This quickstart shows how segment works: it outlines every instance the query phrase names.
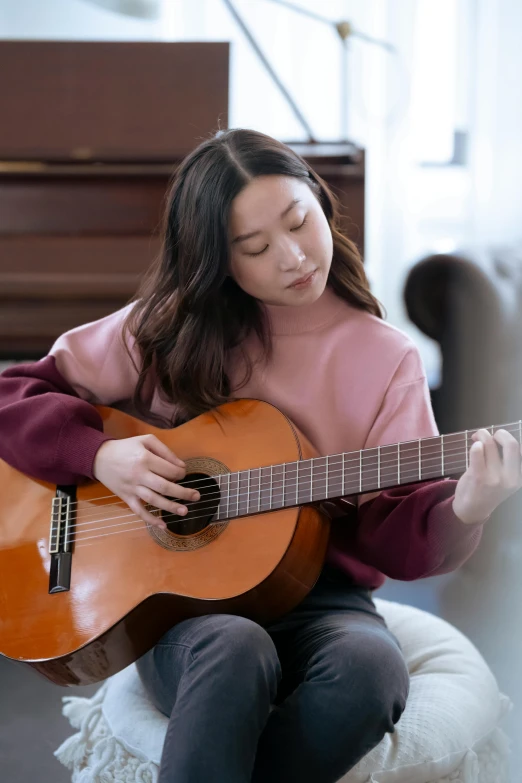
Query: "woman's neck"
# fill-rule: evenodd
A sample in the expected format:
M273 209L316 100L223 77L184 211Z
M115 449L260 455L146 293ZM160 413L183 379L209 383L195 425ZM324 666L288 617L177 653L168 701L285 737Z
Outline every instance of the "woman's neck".
M333 320L338 312L344 306L344 301L337 296L330 287L326 286L324 292L312 304L298 305L263 305L268 315L272 335L288 335L309 332L317 329Z

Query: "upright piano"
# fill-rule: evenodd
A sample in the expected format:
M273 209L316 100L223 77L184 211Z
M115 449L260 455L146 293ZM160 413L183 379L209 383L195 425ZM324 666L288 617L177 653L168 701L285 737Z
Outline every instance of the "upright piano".
M45 354L59 334L75 326L100 318L127 303L136 290L141 275L161 249L159 231L169 182L180 161L203 139L228 124L229 43L2 41L0 45L0 73L6 75L0 86L1 111L0 134L0 359L37 359ZM290 143L321 175L340 198L345 232L364 250L364 151L352 144L322 144Z

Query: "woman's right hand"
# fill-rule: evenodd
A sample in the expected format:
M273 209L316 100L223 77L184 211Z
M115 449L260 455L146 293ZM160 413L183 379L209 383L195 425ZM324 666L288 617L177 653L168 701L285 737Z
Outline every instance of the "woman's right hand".
M154 435L147 434L135 437L105 441L96 453L93 466L93 474L96 479L120 498L145 522L161 529L166 529L166 525L160 516L156 516L145 508L144 502L173 514L185 516L188 508L178 502L169 500L167 496L173 497L188 501L197 501L200 497L199 492L179 485L175 482L183 479L187 473L185 463Z

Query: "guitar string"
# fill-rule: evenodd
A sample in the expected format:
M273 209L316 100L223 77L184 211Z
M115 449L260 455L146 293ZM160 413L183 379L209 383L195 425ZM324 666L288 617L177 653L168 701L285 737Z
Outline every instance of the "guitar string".
M215 505L214 499L222 497L224 502L228 497L228 505L237 505L240 499L259 495L269 492L276 492L285 485L297 490L297 470L294 476L285 476L283 480L270 482L268 477L268 483L261 481L252 488L251 484L250 492L246 492L240 489L238 494L238 486L232 488L232 492L230 491L231 487L228 487L228 493L224 496L223 489L213 492L203 494L200 501L189 501L184 503L189 508L197 503L208 503L209 510ZM83 527L114 519L122 518L121 515L114 517L99 517L95 519L91 519L80 509L77 517L83 521L78 521L70 527L72 528ZM330 484L330 478L340 482L343 472L342 468L339 470L329 470L318 473L314 471L313 476L314 480L321 479L327 476ZM382 466L371 469L367 468L363 481L367 482L368 480L385 473L387 469ZM418 478L419 472L417 464L408 466L401 464L401 478L402 480L409 471ZM441 461L439 456L430 460L424 460L424 471L436 468L438 471ZM308 476L300 471L299 476L299 492L303 481L307 480L312 480L312 473ZM359 471L352 471L350 474L344 471L345 483L350 483L350 478L354 476L360 475ZM448 464L453 460L462 456L462 451L455 450L455 455L445 460ZM120 499L119 503L106 504L101 508L119 506L123 503L127 505L124 500ZM377 491L380 487L376 487L371 489L366 489L365 492ZM398 472L398 464L394 463L397 465L393 471L397 477ZM427 477L423 480L432 480L440 476L435 477ZM98 507L93 515L95 516L101 512ZM425 464L432 461L436 463L432 466ZM188 517L176 514L180 519ZM198 511L205 510L203 505ZM401 485L408 482L401 480ZM346 496L354 493L347 492ZM193 520L199 517L192 517ZM89 501L79 501L84 503Z
M92 541L98 541L106 537L116 535L122 535L128 533L141 531L148 534L149 524L144 522L139 516L135 515L135 519L132 519L127 522L107 527L119 527L140 522L135 526L122 531L116 531L112 533L105 533L94 536L81 536L73 542L70 539L67 543L74 543L75 548L80 548L83 546L90 546L93 544L86 544L81 542ZM268 508L247 516L235 518L243 520L261 514L272 513ZM228 520L218 520L209 523L206 527L211 527L217 525L222 525ZM310 505L310 500L299 504L303 506ZM180 518L174 514L167 514L166 516L176 517L176 520ZM165 519L164 515L162 518Z
M264 492L276 492L284 485L297 488L297 470L294 475L283 476L281 481L270 481L269 477L260 477L260 481L254 480L254 488L246 492L239 487L239 480L234 488L236 491L231 492L228 486L228 506L239 503L240 499L252 496L260 495ZM332 470L310 473L310 477L304 473L304 468L300 470L299 483L306 479L317 480L327 476L330 484L330 479L339 480L343 474L342 466L339 470ZM364 481L386 473L388 465L392 462L394 472L399 470L398 460L394 459L374 468L367 468L363 477ZM80 510L79 519L71 528L83 527L114 519L122 518L121 514L114 517L99 517L92 519ZM417 460L406 465L405 457L401 462L401 484L406 483L405 477L410 472L418 478L419 473ZM467 454L467 450L457 449L445 449L445 463L448 468L453 460ZM437 456L422 460L421 474L432 468L430 463L434 462L433 469L441 464L441 457ZM208 503L209 510L214 504L212 500L223 496L223 488L220 490L202 495L203 503ZM351 478L360 474L359 470L346 471L344 470L345 483L350 483ZM103 508L118 506L126 502L120 499L119 503L107 504ZM193 505L201 501L189 501L185 503L189 509ZM93 516L99 515L101 509L95 509ZM181 519L188 517L185 515L177 515ZM431 480L436 477L427 477L423 480ZM374 490L367 489L366 492L377 491L379 487ZM198 511L205 510L203 505ZM354 493L347 492L346 496ZM78 501L84 503L91 501Z
M416 445L407 451L403 449L398 458L397 453L397 446L402 444L394 444L373 448L369 450L378 452L390 448L395 450L389 459L383 461L382 456L380 462L381 470L386 470L389 465L414 459L417 464L419 457L419 450L418 445L419 441L404 441L404 443L415 443ZM268 465L250 469L250 472L255 471L259 471L259 478L254 477L254 480L269 480L269 477L261 475L261 471L271 469L273 474L273 469L279 467L286 465L300 465L294 470L307 471L307 464L310 463L310 470L312 470L311 464L313 460L326 460L326 456L322 457L317 457L292 463L281 463L278 465ZM445 460L452 454L459 452L461 446L457 449L450 449L445 447L442 454L431 457L427 455L420 455L421 463L426 463L432 460L441 460L443 455ZM360 456L344 460L344 469L349 468L350 464L356 462L359 466L352 472L356 475L360 468L361 461L375 459L376 454L371 456ZM208 480L204 479L198 479L186 482L183 486L187 487L192 484L195 484L202 489L206 486L211 486L216 483L216 477L208 477ZM79 501L72 501L68 506L72 508L79 503L83 503L87 502L94 503L100 500L106 500L119 497L116 495L104 495L106 496ZM249 469L245 468L232 474L228 473L220 474L220 477L231 475L239 475L239 473L248 473ZM328 455L328 460L342 457L342 452L339 454ZM511 425L520 431L522 425L519 423ZM115 505L119 505L119 499L114 503L107 503L103 506ZM324 475L326 471L322 473L313 472L315 477ZM408 455L411 450L411 457ZM191 502L200 502L198 501L188 501ZM344 452L347 453L355 453L353 452ZM456 435L460 433L453 433ZM451 436L444 436L445 438Z
M443 438L446 445L450 443L450 438L473 434L477 430L464 430L464 431L426 438L400 442L395 444L388 444L352 452L344 452L345 458L344 462L345 466L355 462L359 463L361 459L360 453L363 453L362 459L375 459L375 454L366 456L365 452L377 452L380 450L393 449L396 455L399 446L401 450L401 461L403 458L403 452L407 454L410 450L418 452L420 442L422 450L432 447L441 448ZM315 460L325 459L328 456L329 461L343 456L343 451L336 454L315 457L304 460L293 461L265 466L259 466L251 469L252 471L272 469L291 465L299 464L300 467ZM498 430L505 429L509 432L510 428L521 433L522 425L522 421L480 429ZM119 496L113 494L90 499L90 502L95 502ZM196 479L191 481L186 482L183 486L188 487L193 484L202 486L201 479ZM433 440L442 441L438 444L421 445ZM409 445L414 444L411 449L406 450L401 447ZM70 504L71 508L76 503L85 501L74 501ZM389 462L394 462L398 457L392 458ZM244 469L235 473L245 472L249 469ZM444 451L444 456L448 452L445 446ZM222 477L230 474L218 474ZM347 457L354 454L358 455L355 457Z
M279 467L293 467L299 464L299 472L303 471L315 461L322 460L326 460L326 456L321 457L317 457L274 465L260 466L248 469L247 468L232 472L213 476L208 476L204 479L198 479L186 482L182 486L187 487L195 483L199 489L199 487L211 486L213 483L217 483L216 479L236 474L258 471L260 472L260 478L268 478L265 476L261 476L261 471L273 470ZM390 448L394 448L394 454L389 459L386 457L380 459L381 468L394 464L398 461L397 454L397 445L387 445L368 450L377 452ZM352 463L357 463L357 467L354 471L356 474L362 462L376 459L377 454L347 459L345 456L344 463L345 470ZM400 460L413 459L418 465L418 446L411 449L411 458L402 448ZM93 502L119 497L113 494L81 501L73 501L70 505L71 507L80 502ZM423 463L432 459L441 461L441 454L432 457L425 454L421 458ZM334 455L328 455L328 461L333 460L337 458L342 457L342 453ZM445 454L452 453L456 450L452 450L444 449ZM314 475L322 475L314 470ZM106 506L116 504L103 504L105 508ZM177 480L169 480L175 484ZM354 452L346 452L346 454L350 454ZM336 465L341 464L337 461ZM203 483L207 480L207 484Z
M120 522L114 525L103 524L101 527L80 531L80 536L75 540L80 541L83 533L89 534L99 530L103 530L125 525L135 520L139 520L143 523L139 515L131 511L131 513L105 519L100 519L99 522L105 523L120 519L125 519L129 520L125 522ZM188 519L192 522L209 516L213 516L216 510L213 505L208 508L205 514L201 514L193 517L183 517L172 512L163 512L150 504L145 504L148 511L152 510L156 512L161 512L160 518L164 520L168 518L178 521ZM288 505L272 508L264 508L260 505L258 509L254 512L245 510L244 512L240 509L238 514L230 519L253 515L251 513L267 513L271 511L282 510L295 506ZM329 498L314 499L307 496L303 498L302 493L295 505L304 505L325 500ZM69 534L69 540L72 540L72 533L75 528L73 525L68 528ZM216 520L213 524L219 524L226 520L226 518ZM455 469L460 470L464 464L458 465ZM368 489L359 494L370 494ZM423 481L434 480L429 478ZM391 488L386 486L381 489ZM353 495L345 497L355 497ZM392 488L397 485L391 485ZM408 483L416 483L412 481Z
M347 497L354 496L358 494L368 494L386 488L397 487L405 484L426 481L436 480L443 477L438 474L435 476L424 476L418 480L418 471L415 469L411 474L411 478L408 477L408 472L404 470L401 471L401 484L394 483L372 487L365 487L361 490L345 491L343 495L335 495L335 497ZM115 520L139 515L129 509L130 513L117 515L110 517L104 517L88 521L78 521L77 523L70 525L69 530L73 531L79 528L84 528L88 527L92 529L92 526L99 523L105 523ZM213 515L217 509L215 502L209 502L206 507L202 506L197 510L205 513L194 516L180 515L173 512L162 512L177 518L179 521L183 519L189 519L193 520L201 519L208 515L211 510ZM287 486L292 488L292 494L296 489L301 503L314 502L313 495L311 499L308 496L303 499L303 489L301 485L297 488L297 482L288 481ZM262 497L263 494L269 493L273 495L274 486L265 485L255 490L255 494L260 496L258 502L260 508L262 502L267 499ZM247 493L230 493L228 496L228 506L235 506L239 512L239 498L243 497L247 497ZM144 501L147 508L160 512L163 510L153 504ZM448 472L448 477L457 473L461 466L452 466L452 470ZM208 498L203 496L203 503L207 502ZM123 504L128 508L127 504L122 500L119 505ZM83 530L79 532L92 532L92 530ZM287 508L290 506L286 505L277 508ZM244 513L251 513L249 508ZM320 499L328 500L328 496ZM307 496L308 494L308 488L305 489ZM236 512L238 517L242 514ZM85 518L80 515L79 519ZM191 506L192 502L186 505Z

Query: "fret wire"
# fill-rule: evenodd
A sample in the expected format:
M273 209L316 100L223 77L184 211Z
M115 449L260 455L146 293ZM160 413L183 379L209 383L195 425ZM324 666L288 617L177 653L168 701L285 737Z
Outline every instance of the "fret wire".
M299 499L298 495L299 489L299 471L298 473L299 462L296 462L296 505L298 505L298 501Z
M381 474L380 455L380 449L381 449L380 445L376 448L378 449L378 453L377 457L378 461L378 480L377 478L378 487L380 490L381 478Z
M328 454L326 457L326 485L325 489L326 493L326 497L328 500L329 492L329 472L328 474L329 469Z
M250 479L251 469L248 469L247 478L247 514L251 513L250 512L250 507L249 509L250 501Z
M310 461L310 502L312 502L313 498L313 468L314 460L313 457Z
M519 444L522 445L522 420L519 420L518 424L519 428Z
M229 517L229 513L230 493L230 473L228 473L227 476L227 498L226 515L227 519Z
M360 487L359 486L359 491L362 492L362 449L359 453L359 465L360 479L359 483Z
M397 446L398 466L398 481L399 485L401 483L400 472L400 443L398 443Z
M345 491L345 455L343 451L342 456L342 497L344 497Z
M465 442L466 462L466 470L468 469L469 465L469 459L468 440L468 430L466 430L465 433Z
M422 480L422 475L421 454L421 439L419 439L418 444L418 453L419 473L419 481Z
M222 498L221 487L221 481L222 475L220 474L215 477L216 481L219 491L219 499L216 516L216 520L220 519L221 509Z
M442 435L441 438L441 473L443 477L444 475L444 469L445 471L444 462L444 435Z
M286 467L286 463L283 463L282 468L283 466L282 493L282 506L284 509L285 505L285 481Z
M270 469L270 487L269 506L269 510L273 509L272 508L273 496L272 498L273 492L273 467L271 464Z
M258 474L258 512L260 511L261 503L261 468L257 468Z
M241 472L239 470L236 475L237 475L237 493L238 495L236 505L236 516L239 517L239 505L240 485L240 476Z

